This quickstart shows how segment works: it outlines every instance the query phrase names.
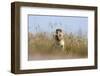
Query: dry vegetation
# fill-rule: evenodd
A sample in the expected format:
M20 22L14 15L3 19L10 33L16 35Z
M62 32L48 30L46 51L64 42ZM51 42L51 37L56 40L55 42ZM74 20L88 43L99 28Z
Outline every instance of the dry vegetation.
M39 60L54 59L67 59L82 58L86 58L88 54L88 50L87 43L88 45L87 40L87 38L85 37L76 36L72 34L65 34L64 39L65 43L65 47L64 50L61 50L61 49L54 46L54 44L55 42L53 37L52 36L50 37L48 36L44 33L38 33L35 35L34 35L31 33L29 33L28 44L28 50L29 50L28 52L29 56L28 54L29 58L27 59L32 60Z

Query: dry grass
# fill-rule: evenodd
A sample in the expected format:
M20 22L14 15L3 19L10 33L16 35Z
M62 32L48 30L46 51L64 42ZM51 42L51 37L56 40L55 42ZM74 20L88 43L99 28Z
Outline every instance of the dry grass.
M28 48L29 51L28 52L29 56L28 54L29 58L27 59L32 60L39 60L54 59L67 59L82 58L86 58L88 54L87 39L86 37L81 37L70 34L65 34L64 39L65 43L65 47L64 50L59 49L61 48L54 47L54 45L55 41L54 41L53 37L49 37L46 35L44 34L46 33L38 33L35 35L34 35L31 33L29 33Z

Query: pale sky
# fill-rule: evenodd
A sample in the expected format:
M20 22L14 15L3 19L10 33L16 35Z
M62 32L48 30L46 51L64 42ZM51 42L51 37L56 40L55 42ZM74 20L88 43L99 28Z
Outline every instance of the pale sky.
M87 34L88 28L88 17L84 17L74 16L52 16L38 15L29 15L28 18L28 28L29 32L35 33L38 32L46 32L51 33L49 32L54 32L56 28L60 28L63 29L64 32L71 33L71 32L75 34L76 34L81 31L83 34Z

